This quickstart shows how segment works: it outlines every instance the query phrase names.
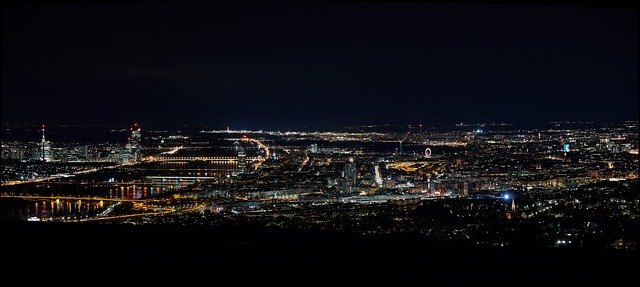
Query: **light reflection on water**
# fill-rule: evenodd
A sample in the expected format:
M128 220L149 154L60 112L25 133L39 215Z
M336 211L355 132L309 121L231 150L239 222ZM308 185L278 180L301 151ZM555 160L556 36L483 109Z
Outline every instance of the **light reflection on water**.
M145 170L139 177L128 180L130 182L112 182L98 181L94 183L86 184L67 182L55 182L31 184L22 186L16 186L14 190L6 190L8 194L23 195L58 196L83 197L92 197L116 199L144 199L160 194L184 189L198 181L223 177L231 173L234 169L232 165L214 169L170 170ZM82 199L47 199L35 201L26 201L19 203L11 203L3 207L1 219L18 220L26 220L30 218L38 218L42 220L70 220L95 216L102 212L117 201L106 201Z
M148 198L154 195L160 194L166 192L179 190L191 184L192 183L183 183L179 184L159 185L140 184L120 185L109 189L108 198L112 198L117 199L117 198L128 199L143 199Z
M37 218L41 220L71 220L94 216L105 210L109 205L117 203L115 202L105 202L101 200L84 200L78 199L74 200L60 199L53 199L49 200L27 201L18 206L14 206L8 219L15 220L27 220L31 218Z

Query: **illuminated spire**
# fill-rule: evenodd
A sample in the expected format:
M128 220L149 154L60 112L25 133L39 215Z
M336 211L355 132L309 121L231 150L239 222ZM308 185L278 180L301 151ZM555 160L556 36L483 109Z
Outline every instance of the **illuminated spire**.
M511 210L514 210L515 212L516 208L515 201L515 197L513 197L512 200L511 206Z
M46 142L45 141L45 126L43 123L42 128L42 143Z

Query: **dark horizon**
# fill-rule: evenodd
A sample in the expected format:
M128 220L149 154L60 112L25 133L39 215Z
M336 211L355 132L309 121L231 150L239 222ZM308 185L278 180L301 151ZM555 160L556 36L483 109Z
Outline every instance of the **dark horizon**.
M31 123L128 125L134 122L147 126L205 125L212 128L263 129L301 124L324 130L370 124L443 126L458 123L509 123L519 125L557 121L615 122L638 119L637 100L637 48L636 11L628 9L482 4L351 2L281 2L246 6L225 2L172 3L168 2L98 3L6 7L3 11L3 70L2 123Z

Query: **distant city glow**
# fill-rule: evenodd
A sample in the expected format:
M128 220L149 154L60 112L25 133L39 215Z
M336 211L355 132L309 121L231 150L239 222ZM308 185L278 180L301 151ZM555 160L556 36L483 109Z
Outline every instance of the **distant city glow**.
M492 282L514 286L536 281L603 283L610 285L636 281L640 239L640 165L637 102L637 11L625 3L515 5L418 3L314 1L274 1L259 5L244 5L238 1L142 1L138 3L74 3L50 5L11 5L3 10L3 110L0 145L0 220L3 224L3 272L7 282L43 279L50 284L77 282L80 275L110 283L131 274L150 283L153 279L179 282L198 277L206 283L258 281L266 286L289 278L303 283L335 278L343 282L411 282Z
M225 130L221 131L192 131L140 129L112 129L110 133L123 132L113 141L82 144L40 139L39 124L25 129L31 141L3 142L3 193L0 198L17 198L35 203L28 209L4 213L18 220L73 222L107 221L115 223L151 224L175 223L202 224L232 222L237 215L273 226L291 226L306 229L342 230L355 229L370 234L416 231L436 239L447 240L477 240L474 234L492 232L498 223L481 220L490 217L542 225L536 240L557 247L580 246L582 237L602 234L551 229L558 220L572 216L573 210L615 211L624 214L638 209L637 201L620 197L619 190L636 190L638 180L637 157L630 152L637 148L636 131L617 127L603 130L487 131L472 137L469 132L455 130L429 131L428 135L412 132L329 132ZM562 156L558 142L565 149L565 143L578 146L584 161L574 161ZM459 225L449 229L449 217L427 215L432 207L443 208L461 220ZM510 245L509 238L499 235L483 244ZM596 215L585 224L588 230L601 230ZM627 242L615 241L616 248L626 248ZM71 194L56 192L63 189L77 190ZM361 220L373 215L384 220ZM29 192L11 185L25 185ZM424 224L425 215L434 225ZM551 235L556 236L549 242L544 240ZM548 140L540 140L542 132ZM595 205L593 196L600 197ZM401 140L403 152L398 151ZM580 192L595 189L599 192Z

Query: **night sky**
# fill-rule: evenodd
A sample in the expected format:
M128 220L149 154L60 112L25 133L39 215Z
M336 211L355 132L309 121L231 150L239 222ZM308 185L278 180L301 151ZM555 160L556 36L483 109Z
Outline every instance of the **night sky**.
M506 122L520 124L565 120L616 121L638 119L636 14L633 10L598 8L473 4L294 2L242 5L223 3L139 3L41 5L5 8L3 12L3 53L2 122L116 124L138 122L146 126L202 124L215 128L267 129L292 124L306 124L322 129L365 124L414 124L437 125L461 122Z

